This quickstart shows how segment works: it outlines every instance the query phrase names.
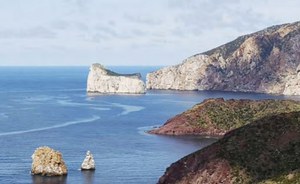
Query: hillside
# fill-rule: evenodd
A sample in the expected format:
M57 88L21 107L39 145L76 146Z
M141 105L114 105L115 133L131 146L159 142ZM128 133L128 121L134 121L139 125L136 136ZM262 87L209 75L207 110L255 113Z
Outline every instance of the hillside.
M227 132L236 128L238 128L251 122L269 115L292 112L296 111L300 111L300 102L288 100L235 100L233 99L229 100L220 99L208 99L196 105L190 109L168 120L164 125L157 129L152 130L148 133L156 134L171 135L194 135L217 136L222 136Z
M278 183L285 184L300 183L300 112L294 112L267 116L259 119L247 125L227 133L224 137L215 143L203 149L189 155L172 164L166 171L164 175L159 180L158 184L188 184L192 183L203 184L210 184L221 183L225 184L238 183L243 184L262 183L260 184Z

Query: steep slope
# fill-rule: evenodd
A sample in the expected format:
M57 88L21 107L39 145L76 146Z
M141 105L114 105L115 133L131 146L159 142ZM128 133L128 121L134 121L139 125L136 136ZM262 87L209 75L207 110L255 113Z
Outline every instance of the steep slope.
M240 37L233 41L204 53L195 55L185 60L181 64L160 69L147 75L147 89L154 89L194 90L211 90L234 91L270 93L293 95L300 95L300 22L274 26L258 32Z
M201 103L196 105L190 109L170 119L161 127L157 129L152 130L148 133L156 134L173 135L197 135L220 136L224 135L227 132L236 128L238 128L248 123L261 118L268 115L284 113L296 111L300 111L300 102L288 100L225 100L220 98L218 99L208 99Z
M244 184L251 183L279 183L283 184L287 183L300 183L300 112L295 112L265 117L247 125L230 132L217 142L203 149L189 155L172 164L166 171L164 175L159 180L158 184L188 184L193 183L202 184L210 184L221 183L225 184L238 183Z

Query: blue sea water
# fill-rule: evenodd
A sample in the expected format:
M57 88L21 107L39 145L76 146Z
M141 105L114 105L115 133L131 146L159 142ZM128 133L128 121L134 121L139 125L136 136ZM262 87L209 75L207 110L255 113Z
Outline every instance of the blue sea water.
M144 132L154 126L160 125L173 116L208 98L222 97L227 99L234 98L264 99L269 98L288 98L284 96L276 96L261 94L204 91L200 92L192 91L149 91L144 95L98 95L86 93L86 81L88 73L88 67L0 67L0 183L10 183L19 184L30 183L34 184L51 183L79 183L90 184L95 183L103 184L124 183L128 184L155 183L169 165L184 156L212 143L216 139L195 137L175 137L151 135ZM67 177L54 177L56 178L34 176L30 176L31 162L31 155L37 147L46 145L62 152L69 171ZM93 172L81 172L79 169L88 149L93 153L97 169ZM141 72L144 78L146 73L157 69L157 67L110 67L115 71L123 73Z

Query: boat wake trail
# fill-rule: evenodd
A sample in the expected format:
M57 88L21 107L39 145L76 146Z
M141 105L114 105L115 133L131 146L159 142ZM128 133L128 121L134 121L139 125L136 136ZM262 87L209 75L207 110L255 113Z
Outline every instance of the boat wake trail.
M137 112L142 110L145 109L144 107L140 106L126 105L118 103L110 103L115 106L123 109L123 110L119 115L118 113L119 117L121 115L126 115L133 112Z
M66 122L62 124L59 124L47 127L38 128L26 130L16 131L6 132L0 133L0 137L1 136L17 135L22 134L36 132L48 130L53 129L65 127L73 125L86 123L95 121L100 119L100 117L98 116L93 116L93 117L85 119L78 120Z

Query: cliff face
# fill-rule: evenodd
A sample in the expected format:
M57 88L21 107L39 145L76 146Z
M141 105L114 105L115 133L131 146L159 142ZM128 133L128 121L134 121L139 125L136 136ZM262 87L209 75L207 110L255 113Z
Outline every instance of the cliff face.
M208 99L201 103L196 105L190 109L170 119L161 127L157 129L152 130L148 133L170 135L195 135L218 136L223 136L227 132L236 128L238 128L260 118L267 116L276 114L292 112L296 111L300 111L300 102L288 100L225 100L220 98L218 99Z
M211 90L234 91L272 93L290 95L300 95L300 22L295 22L297 23L274 26L258 32L240 37L233 41L209 51L191 57L183 61L183 63L175 66L167 67L151 73L147 74L147 89L164 89L187 90Z
M221 183L225 184L238 183L244 184L251 183L300 183L300 112L289 113L265 117L236 130L230 132L217 142L203 149L189 155L174 163L168 168L163 176L159 180L158 184L188 184L193 183L202 184L210 184Z
M141 78L141 74L119 74L109 70L105 69L102 65L98 64L94 64L90 67L90 71L88 76L87 85L87 91L89 92L110 93L125 93L140 94L145 93L145 85Z

